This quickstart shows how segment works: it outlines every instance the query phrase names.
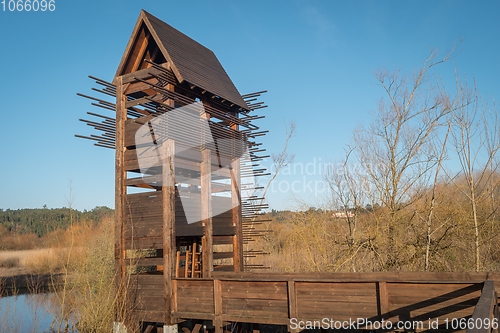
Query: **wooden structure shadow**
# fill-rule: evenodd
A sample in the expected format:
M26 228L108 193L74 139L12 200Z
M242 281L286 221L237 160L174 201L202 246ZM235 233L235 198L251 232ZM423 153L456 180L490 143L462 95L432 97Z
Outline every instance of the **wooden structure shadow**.
M220 333L227 322L240 323L286 325L293 331L301 329L292 326L292 321L320 321L328 317L340 322L360 318L373 322L422 321L422 327L414 330L429 330L436 319L439 328L446 329L446 320L483 316L498 317L497 298L490 290L500 287L499 274L428 273L290 274L249 273L245 270L264 268L246 265L246 258L264 253L259 251L246 252L244 245L262 235L260 211L264 206L252 178L266 174L258 163L267 157L257 139L266 134L253 121L264 118L253 113L267 106L257 100L263 91L241 96L213 52L150 14L142 10L113 81L109 82L92 77L100 88L94 90L114 99L110 101L80 94L92 100L94 106L117 113L113 117L89 112L96 120L81 120L98 131L100 135L78 136L95 141L95 146L115 149L115 208L116 212L115 243L116 290L130 306L128 314L121 308L117 309L117 321L137 320L143 323L145 332L167 330L174 331L177 323L192 320L192 333L207 329L207 320L212 323L208 329ZM370 329L367 324L358 328Z

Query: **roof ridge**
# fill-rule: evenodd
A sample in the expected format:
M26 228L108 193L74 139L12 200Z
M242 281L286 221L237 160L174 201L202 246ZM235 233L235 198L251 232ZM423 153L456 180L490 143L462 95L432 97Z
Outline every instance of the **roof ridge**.
M187 38L205 49L215 54L213 51L202 44L198 42L194 39L175 28L162 20L143 9L142 10L148 19L152 18L159 22L156 23L162 24L167 26L171 29L186 37Z
M248 106L213 51L193 39L165 22L146 11L143 8L132 34L116 75L120 75L125 74L123 70L132 49L136 47L134 43L144 24L146 29L151 33L157 46L167 61L170 62L171 68L180 84L186 82L236 105L243 109L248 110ZM134 57L140 57L141 55L135 53Z

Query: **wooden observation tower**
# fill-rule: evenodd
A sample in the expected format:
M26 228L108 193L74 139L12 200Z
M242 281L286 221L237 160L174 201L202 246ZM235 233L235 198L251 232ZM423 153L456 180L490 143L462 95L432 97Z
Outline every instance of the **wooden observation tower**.
M175 332L179 322L184 332L198 333L202 328L222 333L227 323L251 323L253 331L259 330L259 324L286 325L292 333L305 328L292 323L321 321L325 318L335 320L335 324L356 321L356 329L379 330L371 323L422 322L422 326L409 328L412 332L435 328L445 331L457 331L451 324L456 320L498 320L498 293L500 286L500 273L367 272L363 273L265 273L245 272L263 267L248 265L246 258L263 253L259 249L248 251L246 244L262 233L258 228L263 221L258 218L263 205L253 178L266 173L258 164L265 156L257 138L265 134L252 121L262 118L252 112L267 106L257 100L261 92L241 96L213 52L146 12L142 10L112 83L92 77L100 88L94 90L105 95L109 100L78 94L91 99L96 107L117 113L113 116L87 112L97 120L81 120L98 131L100 135L78 136L95 141L96 146L114 149L116 153L115 224L116 293L127 303L128 317L117 305L117 322L140 321L145 332ZM401 330L394 326L384 326L385 331ZM499 332L492 328L469 332ZM242 325L235 330L243 332Z
M241 96L213 52L147 12L142 10L112 83L92 77L103 89L92 89L117 98L115 103L80 94L95 101L94 106L116 110L116 118L93 113L88 114L100 118L100 122L80 119L102 133L91 137L78 136L97 141L94 145L116 149L115 209L116 213L115 240L116 269L120 287L132 277L134 285L134 314L140 321L172 323L172 278L211 278L214 271L242 272L247 267L244 258L262 253L258 251L245 251L244 245L260 234L256 227L260 222L257 217L263 205L253 178L264 174L265 169L258 169L258 163L266 157L256 138L266 134L251 122L264 117L255 115L252 111L266 107L262 102L256 102L262 91Z

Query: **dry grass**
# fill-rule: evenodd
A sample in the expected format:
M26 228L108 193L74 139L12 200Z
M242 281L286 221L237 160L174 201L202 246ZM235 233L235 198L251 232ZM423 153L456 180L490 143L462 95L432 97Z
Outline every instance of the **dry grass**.
M53 249L55 249L56 259L61 265L57 272L62 273L64 281L62 287L57 290L53 306L55 319L54 331L59 332L68 329L75 329L81 332L112 332L116 311L127 317L129 313L125 304L115 293L114 256L114 236L112 220L105 220L96 226L92 223L79 225L69 229L53 241ZM125 318L118 321L128 321ZM41 260L42 268L45 266Z
M27 250L0 251L0 268L4 268L4 270L0 272L0 276L7 276L23 274L53 274L60 273L67 262L69 249L65 248L56 248L47 248ZM83 249L75 249L78 251ZM11 270L16 267L18 269Z
M46 249L22 250L0 251L0 276L13 276L27 274L33 274L56 273L58 264L60 268L60 261L57 260L57 251L54 249L44 248Z
M39 257L48 255L52 251L49 249L37 249L33 250L24 250L4 251L0 251L0 263L7 261L17 261L18 265L25 266L29 262Z
M53 283L54 296L48 304L41 305L47 307L55 319L51 328L53 332L66 332L70 331L89 332L112 332L117 308L126 318L129 312L123 302L115 296L114 255L114 243L113 220L106 220L97 225L93 223L81 223L65 230L54 233L48 242L49 248L35 250L17 251L6 251L0 252L0 262L4 265L16 266L17 271L25 270L23 273L52 274L62 276L63 281L62 285ZM125 318L119 321L127 321Z

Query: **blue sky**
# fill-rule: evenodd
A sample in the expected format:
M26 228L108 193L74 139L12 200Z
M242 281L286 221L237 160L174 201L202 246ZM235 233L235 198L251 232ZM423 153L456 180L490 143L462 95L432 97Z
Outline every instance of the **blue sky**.
M140 12L143 8L214 51L241 94L268 89L262 99L270 106L260 112L267 117L259 121L260 127L271 131L262 141L270 153L281 151L284 140L284 121L296 121L297 129L289 148L303 167L316 163L316 171L321 162L338 160L354 129L359 122L367 123L383 92L375 83L373 72L382 67L413 71L423 64L430 50L439 47L443 54L462 39L461 52L454 60L459 71L475 79L482 94L498 99L500 95L500 24L498 18L500 3L492 1L285 1L67 1L57 0L54 12L11 12L0 7L1 114L3 119L0 134L3 146L0 167L3 177L0 189L0 209L37 208L46 204L51 208L66 206L71 180L76 209L90 209L99 205L114 206L114 154L112 150L94 147L91 142L75 138L74 134L91 135L92 129L77 120L93 109L87 100L76 96L77 92L89 94L93 85L87 74L111 81ZM322 199L309 191L306 183L322 180L318 172L297 174L278 176L268 198L271 208L280 209L296 207L295 197L317 206ZM455 82L452 62L440 66L438 74L449 84ZM294 180L306 184L298 192L278 186Z

